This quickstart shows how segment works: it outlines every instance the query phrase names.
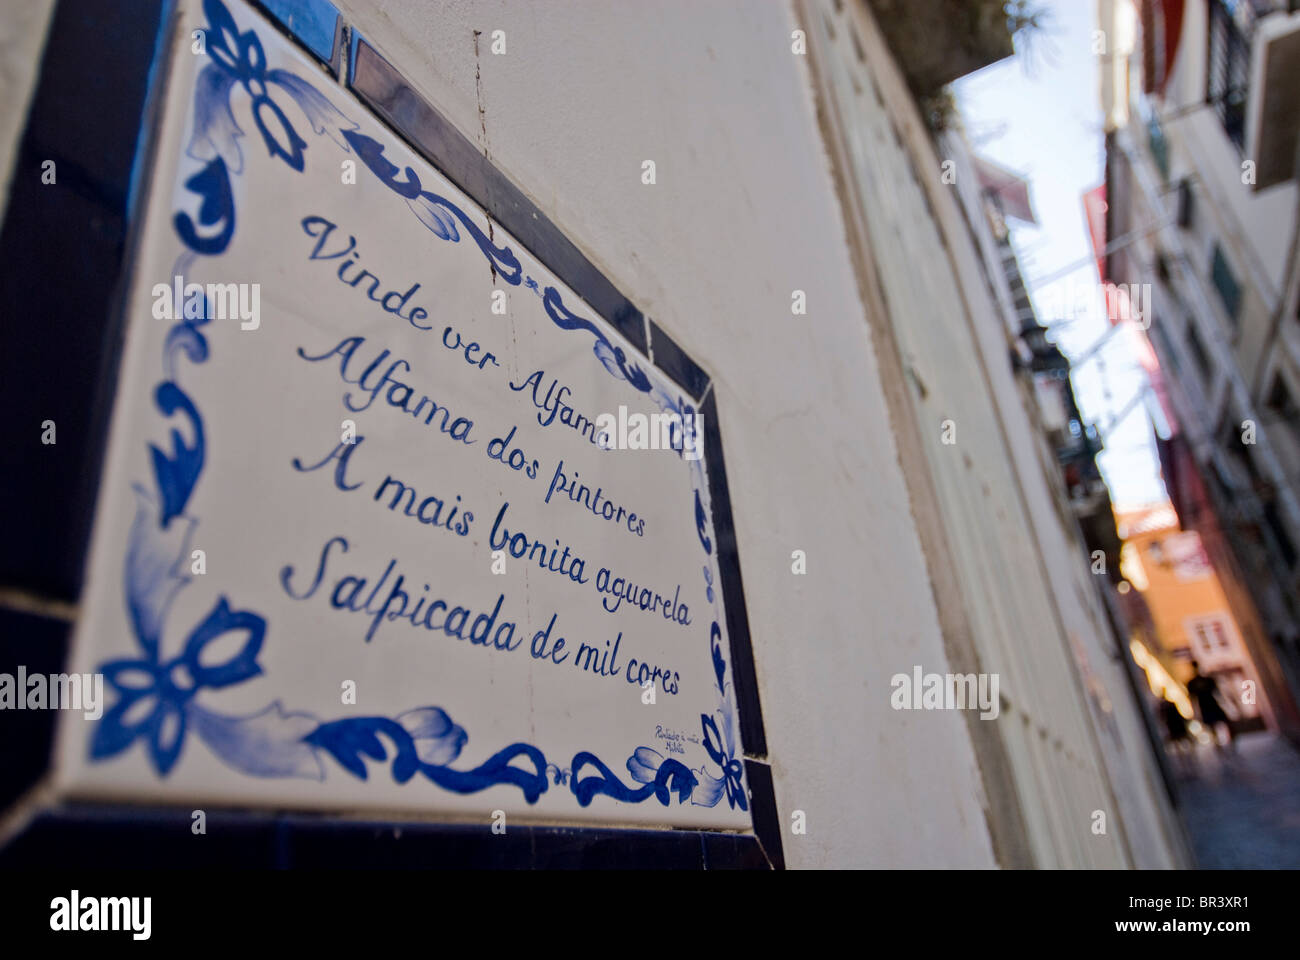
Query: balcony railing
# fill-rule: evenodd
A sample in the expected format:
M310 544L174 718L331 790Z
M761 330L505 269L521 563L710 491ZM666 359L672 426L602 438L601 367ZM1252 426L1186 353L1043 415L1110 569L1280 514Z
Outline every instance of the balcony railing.
M1213 106L1228 136L1240 151L1245 149L1245 126L1250 74L1250 31L1254 21L1254 9L1247 0L1210 0L1209 57L1207 83L1207 99Z

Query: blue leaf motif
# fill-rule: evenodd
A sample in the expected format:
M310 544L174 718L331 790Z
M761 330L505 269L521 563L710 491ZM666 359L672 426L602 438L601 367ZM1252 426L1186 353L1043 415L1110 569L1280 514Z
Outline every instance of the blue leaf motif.
M240 683L260 674L262 670L256 661L261 649L265 632L265 621L258 615L244 611L231 612L226 596L221 596L211 612L189 637L181 660L188 669L197 686L217 689ZM227 633L233 631L245 631L248 637L239 651L226 661L215 665L205 665L202 660L204 648Z
M459 234L453 217L435 203L430 200L426 194L407 201L408 205L421 223L441 239L455 242L459 241Z
M243 81L260 78L265 69L265 58L259 41L255 33L251 30L241 34L232 16L220 0L204 0L203 9L211 28L206 33L206 46L209 54L216 63Z
M155 404L164 415L171 416L180 410L190 421L195 437L193 445L187 444L179 432L173 428L171 437L174 455L169 457L155 446L150 445L155 477L163 507L159 521L160 526L165 528L172 518L183 512L203 467L205 442L201 419L197 409L187 395L171 380L159 385L155 392Z
M628 770L636 781L643 783L653 783L658 771L664 760L663 755L652 749L644 746L636 749L627 762Z
M307 118L314 132L328 137L345 150L349 148L344 131L357 128L358 124L350 120L313 86L295 74L285 70L275 69L267 72L267 81L278 85L287 92Z
M343 130L342 135L358 156L382 183L401 196L409 200L419 196L422 189L418 174L409 166L403 171L384 157L384 145L373 138L351 130ZM404 172L405 180L398 180L397 175Z
M113 707L104 713L92 736L90 751L92 759L103 759L116 755L142 737L145 741L155 769L164 776L169 773L179 758L184 742L186 723L185 712L176 700L163 694L166 683L149 661L115 661L103 666L102 670L121 695ZM153 682L147 687L134 686L124 681L124 674L149 675Z
M593 345L593 351L598 360L611 376L621 380L625 378L619 366L614 346L603 338L598 338Z
M543 306L553 323L564 330L584 330L592 334L596 339L594 351L598 359L612 375L625 380L640 392L650 393L653 387L645 374L634 364L629 364L623 349L612 345L604 334L592 321L571 312L564 304L561 294L553 286L547 286L543 295ZM511 283L519 283L517 278Z
M192 362L198 364L206 362L208 355L208 342L198 328L207 322L206 317L175 324L169 331L164 346L164 365L169 379L175 379L176 369L176 353L183 353ZM209 312L205 305L205 314Z
M716 721L706 713L701 715L705 748L711 759L720 764L725 762L722 744Z
M245 133L238 125L230 106L231 93L238 80L234 75L214 64L203 67L196 83L194 110L194 130L186 152L191 158L206 162L220 157L229 170L236 174L242 173L242 152L237 139Z
M222 253L229 244L235 230L235 207L228 171L224 160L219 155L185 182L185 188L203 198L199 209L198 223L205 227L220 227L215 233L200 235L193 219L185 211L178 211L172 220L178 235L188 248L200 254L215 255Z
M316 718L304 713L285 713L278 699L258 713L245 717L230 717L206 711L191 703L188 709L190 725L194 732L226 765L253 776L264 777L298 777L323 781L325 777L323 765L316 752L303 738L318 725Z
M382 746L372 732L355 724L349 724L346 720L322 724L304 738L305 742L325 749L346 769L361 780L366 780L368 775L365 764L361 757L361 753L382 760L385 756Z
M723 779L714 777L701 768L693 771L697 776L698 782L691 796L692 805L713 807L717 805L723 795L725 783Z
M153 692L158 682L157 672L154 660L134 659L119 659L103 663L99 668L110 684L129 697L136 698Z
M139 737L147 733L155 711L151 696L154 689L153 665L146 661L113 661L102 665L100 669L110 683L119 689L121 695L118 701L104 713L91 738L90 754L93 759L102 759L114 756L129 747ZM126 673L144 677L144 686L122 683L117 680ZM137 705L142 705L145 709L139 709Z
M517 286L521 282L522 266L509 246L496 246L470 216L453 203L445 198L427 191L421 191L421 196L454 216L490 261L497 275L507 283Z
M708 522L698 488L694 493L695 505L695 517L698 536L706 554L712 555L712 543L706 532Z
M187 724L187 719L184 711L176 702L161 698L154 713L147 723L149 739L148 745L155 768L164 776L170 772L179 758L183 748Z
M184 565L189 556L189 540L195 523L191 520L164 527L158 523L159 504L138 484L135 488L137 508L129 539L123 573L127 607L135 637L143 652L153 658L158 656L161 636L168 609L176 594L189 580Z
M254 98L252 105L253 117L271 156L279 156L294 170L300 172L304 169L304 154L307 144L296 132L279 106L266 95ZM264 113L270 113L271 124L263 117Z
M719 692L725 696L726 687L724 677L725 679L726 662L722 654L720 625L715 621L711 624L711 651L713 664Z
M419 765L411 736L402 725L383 717L354 717L323 723L303 738L304 742L327 751L346 769L359 779L366 780L368 775L363 756L378 761L385 761L388 754L378 734L383 733L393 742L396 750L391 773L398 783L408 781Z
M520 283L522 267L509 247L496 247L467 214L446 198L422 190L418 175L409 165L401 170L384 156L384 145L375 139L352 130L343 130L342 135L359 157L381 182L407 201L411 209L425 226L444 240L459 241L459 231L454 221L459 220L463 227L492 263L501 278L512 285Z
M437 707L426 707L404 712L395 718L410 735L414 741L417 754L422 763L437 766L444 766L454 761L459 755L467 740L467 734L464 729L452 722L446 712Z

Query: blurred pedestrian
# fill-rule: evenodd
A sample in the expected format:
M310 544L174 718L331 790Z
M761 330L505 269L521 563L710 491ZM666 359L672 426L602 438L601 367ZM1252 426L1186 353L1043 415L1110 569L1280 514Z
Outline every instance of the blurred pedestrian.
M1176 703L1167 698L1166 690L1162 688L1159 692L1160 698L1159 710L1168 738L1169 746L1182 773L1189 774L1193 772L1192 753L1194 746L1186 721Z
M1196 707L1201 723L1205 725L1213 737L1217 748L1222 749L1224 745L1219 736L1218 729L1221 724L1226 728L1227 747L1235 750L1235 744L1230 720L1221 702L1219 688L1214 678L1201 673L1198 662L1194 660L1191 663L1194 673L1187 683L1186 688Z

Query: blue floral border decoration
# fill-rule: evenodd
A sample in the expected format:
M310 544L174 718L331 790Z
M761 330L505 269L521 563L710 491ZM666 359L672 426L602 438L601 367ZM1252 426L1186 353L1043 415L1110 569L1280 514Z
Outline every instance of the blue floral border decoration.
M748 810L735 732L735 713L722 646L720 601L708 562L703 567L708 600L714 607L709 639L720 705L714 714L701 714L703 746L720 773L692 769L648 747L637 748L625 764L637 787L628 786L592 752L578 752L567 769L548 763L540 748L524 743L510 744L473 769L452 769L469 736L443 709L426 705L392 717L371 716L322 721L309 713L286 711L278 700L250 716L227 716L198 705L198 693L237 685L263 673L258 658L267 637L267 621L254 611L235 608L224 594L188 635L179 654L167 658L163 651L163 633L171 604L192 579L185 571L192 535L200 520L186 511L205 464L207 445L201 413L177 378L178 354L199 365L210 353L203 331L210 310L206 303L202 315L177 321L164 339L164 380L154 390L154 404L165 419L183 418L189 434L172 427L169 451L150 444L154 489L135 484L136 510L124 564L125 601L140 655L105 662L99 667L117 696L92 733L89 749L92 760L108 760L142 740L157 774L166 777L178 761L191 731L226 765L252 776L326 778L325 754L358 779L368 779L365 758L389 764L393 780L403 784L418 774L446 790L468 795L502 783L517 786L530 805L548 788L548 778L568 785L582 807L600 793L631 804L653 797L666 806L675 792L678 802L715 807L724 794L730 806ZM196 217L181 209L172 223L188 257L222 255L235 234L236 214L231 176L242 174L244 157L231 100L238 87L248 96L250 112L270 156L301 173L308 147L272 93L285 94L305 116L315 133L354 153L381 182L404 199L420 222L443 241L459 242L462 230L474 240L499 277L513 286L522 283L540 297L550 319L561 329L589 332L595 339L594 354L609 373L652 397L661 409L687 416L695 412L691 404L656 387L594 323L569 311L555 287L538 288L509 247L496 245L460 206L424 189L411 166L401 170L384 158L384 145L365 134L308 81L284 69L269 69L256 31L241 31L222 0L203 0L207 63L195 83L194 130L185 155L203 165L184 184L199 200ZM714 549L707 532L707 486L699 460L691 462L695 527L707 558ZM228 659L213 663L203 653L238 647Z

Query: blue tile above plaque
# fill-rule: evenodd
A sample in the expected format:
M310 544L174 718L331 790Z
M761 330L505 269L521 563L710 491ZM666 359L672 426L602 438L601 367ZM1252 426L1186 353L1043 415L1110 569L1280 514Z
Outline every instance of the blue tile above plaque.
M327 0L261 0L262 5L309 50L327 65L333 62L340 19L338 9Z

